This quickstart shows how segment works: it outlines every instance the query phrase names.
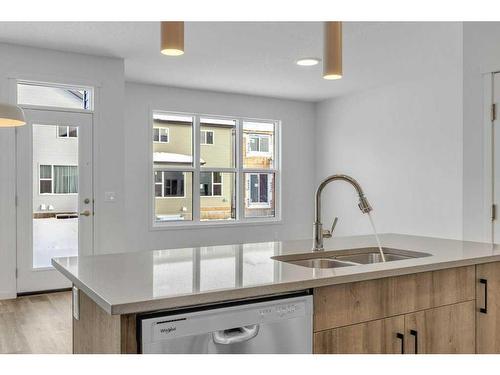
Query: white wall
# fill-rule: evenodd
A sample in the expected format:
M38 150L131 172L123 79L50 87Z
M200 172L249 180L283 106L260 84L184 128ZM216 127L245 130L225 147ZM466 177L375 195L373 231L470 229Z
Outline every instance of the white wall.
M222 244L280 239L287 239L311 237L313 209L313 186L311 182L314 177L314 105L310 103L240 95L127 83L126 88L125 123L126 127L125 142L126 151L125 158L126 169L125 174L126 230L130 234L127 246L129 250L159 249L198 245ZM282 205L283 223L251 226L216 228L205 228L193 230L177 230L149 231L151 216L149 211L150 187L149 165L150 157L147 151L149 147L149 113L150 109L198 113L275 119L282 120Z
M99 87L95 125L95 193L96 209L95 224L96 252L103 252L107 249L122 248L126 242L123 220L125 216L123 197L124 158L123 108L124 86L124 69L123 60L26 47L0 44L0 101L16 100L9 96L9 78L44 81L72 84L82 84ZM2 154L0 161L0 297L14 297L16 292L15 270L16 266L15 211L14 201L15 195L15 134L13 128L2 128L0 132L0 147ZM112 204L103 201L105 191L116 191L118 200Z
M332 173L346 173L358 179L374 209L375 220L380 232L393 232L454 238L462 238L462 79L461 75L462 51L461 24L456 23L425 24L420 42L414 46L419 57L427 55L426 62L420 71L416 71L404 81L342 98L329 100L319 103L317 107L316 142L316 181ZM329 225L333 217L338 215L340 219L337 229L338 235L371 233L368 218L359 211L354 190L346 184L338 183L325 189L324 223Z
M463 72L463 82L464 104L463 108L464 146L464 170L463 181L464 191L463 214L464 221L463 226L464 240L491 240L487 237L484 224L485 220L490 214L490 207L484 207L484 183L487 179L483 172L484 154L483 104L490 101L490 98L484 98L483 72L492 71L500 71L500 50L498 46L500 38L500 22L465 22L463 31L464 49Z

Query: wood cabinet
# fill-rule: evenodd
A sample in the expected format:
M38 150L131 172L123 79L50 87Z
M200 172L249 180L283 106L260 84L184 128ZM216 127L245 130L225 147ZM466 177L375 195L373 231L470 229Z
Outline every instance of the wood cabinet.
M469 266L443 270L316 288L314 292L314 353L475 353L475 328L474 324L475 294L475 266Z
M339 328L322 331L314 335L314 352L318 354L401 354L404 350L404 316L400 316L390 318L377 320Z
M490 353L500 353L500 262L495 262L476 266L476 333L477 353L483 354Z
M405 315L405 353L412 354L471 354L475 353L474 301L468 301L462 303L444 306L417 312Z

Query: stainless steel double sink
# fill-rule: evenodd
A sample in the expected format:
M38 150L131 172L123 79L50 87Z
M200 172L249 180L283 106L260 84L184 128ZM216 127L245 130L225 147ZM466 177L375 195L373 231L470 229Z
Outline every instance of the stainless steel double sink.
M327 251L313 252L301 254L296 254L284 255L272 257L272 259L292 264L310 268L334 268L363 265L383 262L378 248L373 247L363 248L345 250ZM431 254L420 252L396 249L388 248L383 248L384 256L386 262L398 261L431 256Z

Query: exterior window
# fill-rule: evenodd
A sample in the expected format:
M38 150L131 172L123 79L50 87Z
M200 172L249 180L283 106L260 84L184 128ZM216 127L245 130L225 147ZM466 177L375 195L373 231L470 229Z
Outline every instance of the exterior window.
M259 206L263 205L268 206L269 204L269 183L268 174L250 174L250 184L249 188L250 192L250 206Z
M168 143L169 141L169 129L167 128L153 128L153 140L154 142L163 143Z
M189 114L180 114L154 111L151 131L152 153L151 198L153 202L153 225L180 225L199 224L207 221L232 222L268 221L279 219L279 188L280 184L279 157L279 122Z
M214 143L214 132L212 131L201 130L200 133L200 144L203 145L213 145Z
M250 152L267 153L271 152L270 151L270 136L266 135L262 135L250 134L249 137L249 141L248 148Z
M57 129L57 134L58 138L77 138L78 136L78 129L77 127L65 126L58 126Z
M78 191L78 166L40 165L40 189L39 187L40 194L76 194Z
M222 173L218 172L202 172L200 175L200 196L222 196Z
M184 172L175 172L159 171L155 173L155 197L184 197Z
M42 194L52 194L52 166L50 165L40 165L40 172L39 176L40 182L39 193Z

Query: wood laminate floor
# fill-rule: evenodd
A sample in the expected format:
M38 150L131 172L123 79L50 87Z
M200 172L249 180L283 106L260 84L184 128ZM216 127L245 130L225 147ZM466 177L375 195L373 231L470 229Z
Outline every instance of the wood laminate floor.
M63 354L72 352L72 333L71 292L52 293L20 297L16 299L6 300L0 300L0 353L10 353Z

